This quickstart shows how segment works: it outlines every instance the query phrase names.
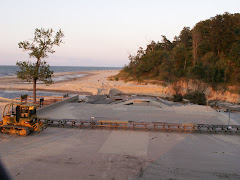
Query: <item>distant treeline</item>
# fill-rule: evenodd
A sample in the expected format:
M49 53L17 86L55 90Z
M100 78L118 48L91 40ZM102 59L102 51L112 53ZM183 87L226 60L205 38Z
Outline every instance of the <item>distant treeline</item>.
M225 13L197 23L192 30L188 27L183 28L179 36L175 36L173 41L168 40L166 36L162 35L162 41L153 41L149 44L148 44L146 49L140 47L136 55L129 55L130 64L126 65L121 73L137 80L148 79L161 80L159 81L172 82L183 78L196 79L205 82L213 86L216 85L240 85L240 14L233 14Z

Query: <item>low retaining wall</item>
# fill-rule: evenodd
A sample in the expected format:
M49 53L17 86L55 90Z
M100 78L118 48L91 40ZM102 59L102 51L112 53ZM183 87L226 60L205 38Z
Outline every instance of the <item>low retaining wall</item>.
M78 102L79 98L79 95L73 95L73 96L58 102L52 104L41 108L37 109L37 113L42 113L44 111L48 110L53 109L66 103L72 102L77 100Z

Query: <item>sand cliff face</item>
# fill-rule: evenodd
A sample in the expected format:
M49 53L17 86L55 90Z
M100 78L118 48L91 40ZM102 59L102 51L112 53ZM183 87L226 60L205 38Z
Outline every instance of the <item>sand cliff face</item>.
M203 83L194 81L183 81L183 80L173 84L165 86L159 85L135 85L130 83L128 84L124 84L116 86L111 86L109 82L109 84L110 88L114 88L119 90L124 93L131 94L136 94L153 95L157 96L168 97L173 95L177 93L179 93L183 95L187 93L190 90L194 91L196 90L204 92L206 95L208 100L224 100L235 103L240 103L240 96L238 93L234 93L229 91L219 90L215 90L211 87ZM231 87L230 90L237 92L239 87ZM109 88L107 91L109 92Z
M182 94L188 93L187 92L188 90L192 90L194 91L196 90L201 91L205 93L208 100L225 100L230 102L239 103L240 101L240 97L239 93L236 93L240 91L239 87L228 87L229 90L225 90L221 89L218 90L214 89L210 86L205 83L199 82L200 81L195 81L189 80L191 81L186 81L182 80L177 83L178 86L181 87L180 90ZM231 90L232 92L228 91Z

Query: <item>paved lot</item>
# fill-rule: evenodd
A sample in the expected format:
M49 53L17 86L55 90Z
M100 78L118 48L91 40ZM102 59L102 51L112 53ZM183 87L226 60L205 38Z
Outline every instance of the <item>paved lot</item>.
M163 104L159 103L158 106L153 106L129 105L115 104L113 105L95 104L73 103L69 103L52 110L42 113L38 115L41 116L55 118L63 118L90 119L90 117L95 117L118 118L121 120L133 121L154 122L161 122L184 123L189 123L224 124L228 124L228 117L216 111L209 107L196 105L176 106L167 106Z
M36 133L26 137L22 137L11 135L0 134L0 151L1 159L14 179L105 179L109 180L118 179L209 179L240 179L240 135L210 134L193 134L141 131L121 130L65 128L50 127L39 134ZM97 105L70 103L53 110L46 112L42 115L54 118L88 118L92 116L119 118L123 120L154 121L162 120L172 122L191 122L204 123L208 122L220 124L227 123L227 118L219 113L201 106L177 107L172 107L162 106L162 108L156 107L105 105Z

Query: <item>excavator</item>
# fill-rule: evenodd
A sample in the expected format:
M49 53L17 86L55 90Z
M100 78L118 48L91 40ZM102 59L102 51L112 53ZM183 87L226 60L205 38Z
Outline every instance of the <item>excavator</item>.
M25 136L31 133L29 132L37 131L39 132L44 130L47 126L41 121L37 118L36 111L38 105L24 102L14 102L7 104L4 109L2 116L3 120L0 125L0 131L3 133L18 134L16 135Z

